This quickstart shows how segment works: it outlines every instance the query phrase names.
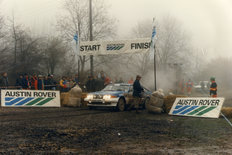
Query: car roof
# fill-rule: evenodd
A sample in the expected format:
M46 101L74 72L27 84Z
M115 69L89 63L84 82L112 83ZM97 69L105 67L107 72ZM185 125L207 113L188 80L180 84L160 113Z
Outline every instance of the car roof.
M132 86L132 84L124 83L113 83L109 85L120 86Z

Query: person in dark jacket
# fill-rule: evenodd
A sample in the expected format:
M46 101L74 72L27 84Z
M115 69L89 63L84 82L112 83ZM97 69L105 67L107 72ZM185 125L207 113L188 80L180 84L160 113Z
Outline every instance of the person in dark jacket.
M44 76L40 75L38 77L38 87L37 85L38 89L39 90L44 90L44 82L43 77Z
M53 78L53 75L48 74L50 75L48 75L47 83L49 86L48 85L48 90L56 90L56 82Z
M86 84L87 93L88 92L94 92L95 90L95 85L96 83L94 78L92 77L94 76L90 76L87 78L89 78Z
M216 84L215 79L216 78L212 77L211 77L210 81L211 79L210 92L210 96L216 98L217 96L217 82Z
M8 81L8 77L6 72L5 71L2 75L2 78L0 80L0 84L1 88L6 89L7 89L9 85Z
M136 108L136 113L138 113L139 104L140 104L142 96L142 93L144 90L140 83L141 77L142 76L138 75L137 74L136 79L133 84L133 92L134 102L131 104L130 109L133 107Z
M31 87L28 74L25 74L23 79L22 82L22 88L25 89L30 89Z
M23 75L21 74L18 76L20 77L16 79L16 86L19 87L18 89L22 89L23 85ZM20 88L20 87L21 87L22 88Z

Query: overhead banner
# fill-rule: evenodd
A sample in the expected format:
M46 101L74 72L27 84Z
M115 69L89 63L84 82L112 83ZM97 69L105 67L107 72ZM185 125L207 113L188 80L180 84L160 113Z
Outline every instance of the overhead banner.
M83 55L98 55L121 54L128 53L143 52L147 52L150 48L151 43L151 39L150 38L147 38L143 39L130 40L112 41L94 41L80 42L80 54Z
M224 103L224 98L177 98L174 103L169 113L171 115L185 116L198 117L217 118L219 117L223 103Z
M60 107L60 92L58 91L52 91L34 90L1 90L1 106L6 107Z

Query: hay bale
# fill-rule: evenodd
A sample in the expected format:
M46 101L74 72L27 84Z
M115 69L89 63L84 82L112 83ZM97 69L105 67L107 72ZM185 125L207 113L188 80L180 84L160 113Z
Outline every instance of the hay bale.
M161 108L163 107L164 99L162 99L158 97L151 96L149 102L150 105Z
M146 104L146 109L149 111L147 112L159 114L163 112L163 109L158 107L153 106L149 104Z
M183 98L188 96L174 95L170 95L165 97L164 98L164 110L166 113L170 113L168 112L170 111L172 106L174 103L176 99L176 98L180 97Z
M79 98L70 97L69 100L68 104L65 106L74 107L80 107L81 105L81 99Z
M81 98L82 96L82 89L77 85L71 89L69 93L70 93L70 97Z
M70 94L68 93L61 93L61 97L60 95L61 101L61 106L66 106L68 104L69 100L69 98Z
M226 117L231 118L232 118L232 107L222 107L221 113L225 115Z
M164 94L162 89L159 89L159 90L152 93L152 96L157 97L163 99L164 98Z

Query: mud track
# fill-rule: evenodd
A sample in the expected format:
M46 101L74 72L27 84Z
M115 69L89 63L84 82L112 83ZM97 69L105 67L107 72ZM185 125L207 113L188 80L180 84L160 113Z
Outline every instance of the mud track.
M232 154L232 137L232 130L228 124L222 118L216 119L204 119L184 117L173 117L166 114L158 115L150 114L144 111L136 115L134 111L128 112L115 112L111 110L94 110L71 108L2 108L0 111L0 126L1 130L0 135L1 139L0 148L0 153L6 154L168 154L183 154L187 153L194 154Z

